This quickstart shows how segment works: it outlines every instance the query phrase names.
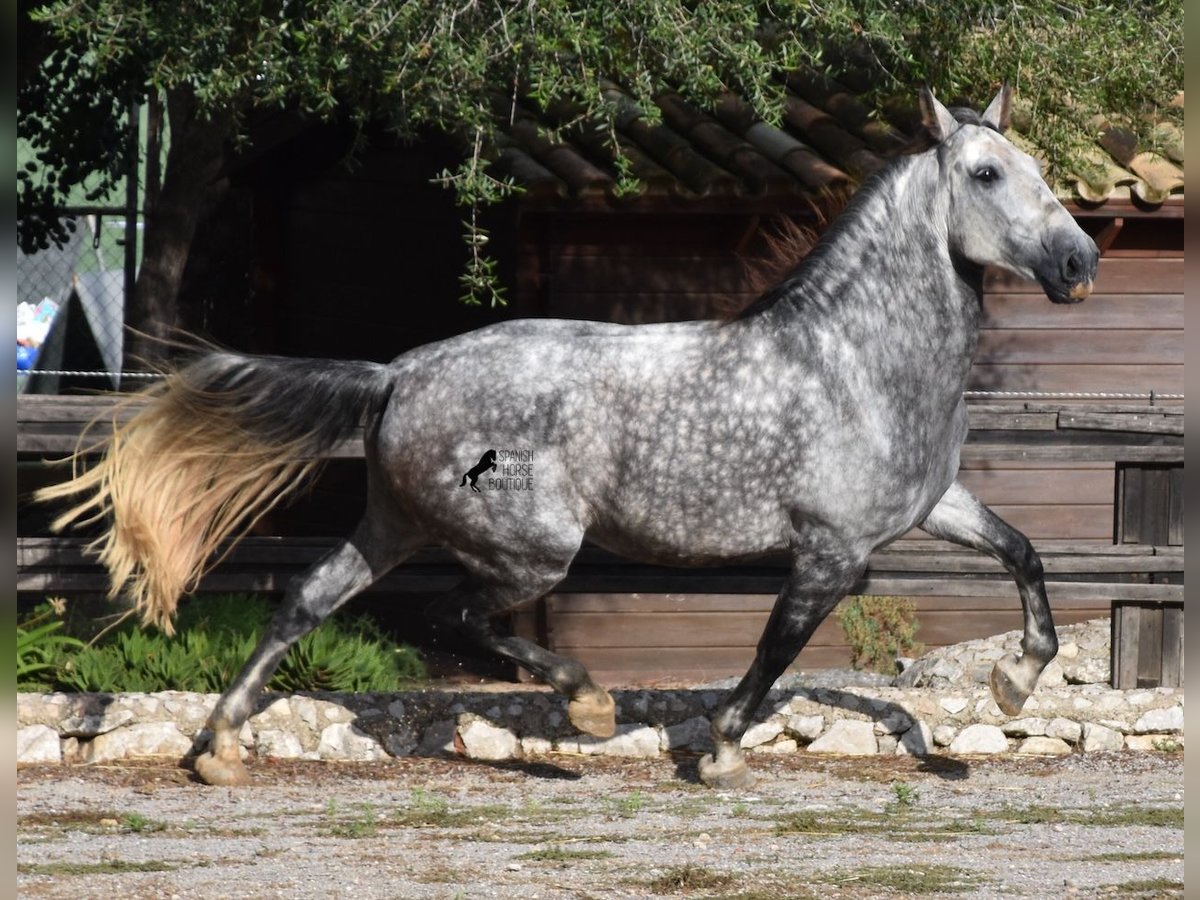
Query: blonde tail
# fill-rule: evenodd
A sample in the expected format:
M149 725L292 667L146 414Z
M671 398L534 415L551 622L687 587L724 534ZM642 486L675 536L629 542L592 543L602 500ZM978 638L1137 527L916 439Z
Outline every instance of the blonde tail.
M73 497L80 502L53 521L55 531L105 520L109 528L88 546L110 573L110 598L126 592L146 624L153 624L169 634L179 595L195 590L202 576L218 562L217 551L227 539L240 537L264 514L304 482L332 446L353 434L365 414L377 414L390 395L391 384L385 367L369 363L285 359L213 353L170 375L163 383L129 399L146 402L126 424L113 424L112 434L75 455L77 468L84 452L103 452L97 463L68 482L38 491L39 502Z

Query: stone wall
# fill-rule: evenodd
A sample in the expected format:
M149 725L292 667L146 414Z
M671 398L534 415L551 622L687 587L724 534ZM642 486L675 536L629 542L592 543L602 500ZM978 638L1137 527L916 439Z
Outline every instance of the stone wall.
M1016 646L1018 632L944 649L912 664L893 683L830 687L830 677L789 676L769 696L742 744L756 753L818 752L850 754L1015 753L1046 755L1098 750L1174 750L1183 746L1184 689L1159 688L1117 692L1106 685L1108 619L1059 629L1061 651L1018 718L1003 716L983 683L991 661ZM245 754L262 757L367 761L393 756L460 754L479 759L501 760L559 753L647 756L673 751L704 751L711 747L708 719L723 693L720 689L614 691L620 725L613 738L599 739L578 735L567 721L565 699L541 689L504 685L499 689L438 689L390 694L264 696L240 735ZM140 757L187 758L206 743L204 724L217 696L164 691L156 694L22 694L18 696L18 763L85 763Z

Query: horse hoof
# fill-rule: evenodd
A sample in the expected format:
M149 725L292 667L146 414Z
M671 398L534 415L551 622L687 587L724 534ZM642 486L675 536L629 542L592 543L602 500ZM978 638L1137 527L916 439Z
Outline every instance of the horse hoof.
M227 760L216 757L209 751L197 757L194 764L194 769L197 775L204 783L215 786L245 786L251 783L249 772L240 760Z
M731 763L718 764L711 754L707 754L699 760L699 775L704 784L718 790L745 790L754 786L756 778L741 758Z
M615 704L611 696L605 690L598 693L590 693L570 700L568 707L568 715L571 722L578 730L587 734L603 738L611 737L616 732Z
M989 676L989 686L995 702L1006 715L1013 716L1019 714L1034 685L1021 686L1021 682L1026 680L1020 666L1020 662L1016 656L1009 654L996 662Z

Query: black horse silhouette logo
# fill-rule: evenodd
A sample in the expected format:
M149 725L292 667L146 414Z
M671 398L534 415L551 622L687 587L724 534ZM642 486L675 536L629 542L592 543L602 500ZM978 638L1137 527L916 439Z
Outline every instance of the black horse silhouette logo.
M494 449L490 449L483 454L478 464L467 471L464 475L459 487L466 485L469 479L471 489L476 492L482 492L477 486L477 481L480 475L489 469L495 471L497 467L496 461L497 451Z

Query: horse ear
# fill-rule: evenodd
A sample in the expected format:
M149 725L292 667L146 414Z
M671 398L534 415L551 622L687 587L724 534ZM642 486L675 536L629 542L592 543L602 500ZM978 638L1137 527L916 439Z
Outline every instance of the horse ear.
M934 141L939 143L943 141L959 128L959 124L947 108L936 99L928 86L923 86L920 92L919 102L922 119L922 123Z
M1008 128L1010 120L1012 91L1010 84L1005 80L1000 90L985 110L982 116L984 124L1002 133Z

